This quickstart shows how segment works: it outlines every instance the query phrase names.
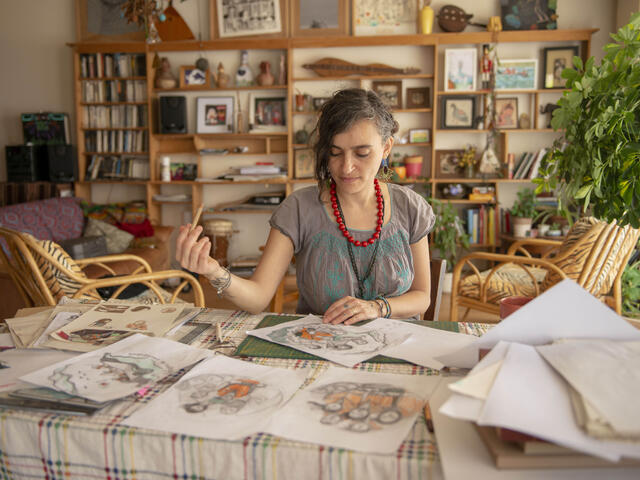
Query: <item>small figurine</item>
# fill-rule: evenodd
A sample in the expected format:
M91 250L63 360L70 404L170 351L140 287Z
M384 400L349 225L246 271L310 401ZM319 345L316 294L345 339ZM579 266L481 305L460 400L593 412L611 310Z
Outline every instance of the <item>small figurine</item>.
M281 53L280 57L280 61L278 79L278 85L286 85L286 79L287 75L286 68L286 58L284 53Z
M217 88L226 88L228 84L229 80L229 75L225 73L224 67L222 63L223 62L219 62L217 69L217 74L214 74L214 78Z
M526 113L522 113L519 118L519 128L522 129L529 129L531 126L530 118L528 114Z
M483 174L493 175L499 173L501 169L500 163L492 147L488 147L482 154L479 166L479 172Z
M156 71L155 84L156 88L160 88L164 89L175 88L178 83L177 79L172 75L170 63L167 57L162 57L160 61L160 66Z
M260 63L261 73L258 75L257 80L258 85L263 86L270 86L274 84L274 77L271 72L271 65L269 61L264 61Z
M483 45L483 54L481 60L480 66L481 72L481 83L482 89L489 89L491 85L491 79L493 72L493 62L491 58L489 53L489 49L488 45Z
M241 50L241 64L238 69L236 75L236 86L249 86L253 85L253 74L250 68L248 61L248 50Z

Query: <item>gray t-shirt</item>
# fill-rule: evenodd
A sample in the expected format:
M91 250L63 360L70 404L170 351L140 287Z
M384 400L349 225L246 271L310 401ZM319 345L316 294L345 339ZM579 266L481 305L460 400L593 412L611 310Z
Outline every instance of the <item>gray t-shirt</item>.
M323 314L333 302L346 296L358 297L358 284L352 265L344 236L319 199L317 186L299 189L286 198L270 218L270 225L291 239L294 249L299 300L297 308L298 313ZM402 294L409 290L414 278L413 260L410 245L420 241L434 227L435 217L431 207L422 196L403 186L388 183L390 202L391 214L381 233L377 255L371 274L364 282L364 299L370 300L379 295L394 297ZM365 274L376 244L365 247L352 247L360 278ZM371 237L373 230L368 231L348 229L355 239L363 241Z

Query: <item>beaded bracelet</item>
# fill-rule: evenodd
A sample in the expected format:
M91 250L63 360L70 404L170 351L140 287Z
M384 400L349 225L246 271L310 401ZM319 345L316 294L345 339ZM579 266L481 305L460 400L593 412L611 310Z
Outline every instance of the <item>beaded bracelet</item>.
M231 275L230 271L226 268L222 267L225 273L224 272L223 276L213 280L210 280L211 285L216 289L217 294L220 299L223 295L223 292L230 286L231 280Z
M388 301L384 296L380 295L379 295L375 297L375 298L383 301L385 305L386 309L386 311L384 315L384 318L390 318L391 316L391 309L390 305Z
M377 298L376 298L372 301L379 307L380 311L380 317L383 317L384 315L385 306L384 302Z

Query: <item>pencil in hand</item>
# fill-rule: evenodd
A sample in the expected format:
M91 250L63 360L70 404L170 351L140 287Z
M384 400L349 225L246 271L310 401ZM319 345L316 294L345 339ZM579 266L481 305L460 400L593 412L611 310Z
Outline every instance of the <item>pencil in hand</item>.
M200 205L197 210L190 227L189 232L190 233L192 232L198 223L199 220L203 210L204 206L205 205L201 204Z
M428 402L425 403L424 411L424 415L426 423L427 428L430 433L434 433L434 429L431 412L430 407Z

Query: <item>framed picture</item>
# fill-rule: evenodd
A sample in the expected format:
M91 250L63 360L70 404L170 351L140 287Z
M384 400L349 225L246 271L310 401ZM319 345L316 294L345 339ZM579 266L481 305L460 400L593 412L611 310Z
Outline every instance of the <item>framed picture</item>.
M121 6L122 2L109 2L90 0L75 0L76 22L76 37L79 42L86 41L145 41L145 35L144 28L134 23L127 23L127 19L121 16L122 11Z
M179 83L180 88L194 88L198 89L207 88L210 86L210 70L203 71L193 66L180 66Z
M329 97L314 97L312 101L314 111L315 110L316 111L320 110L320 109L325 102L329 100Z
M496 104L496 124L497 128L507 129L514 128L518 128L518 99L514 96L509 98L498 98L495 100Z
M344 35L348 34L348 0L327 0L320 2L316 0L291 0L291 12L292 32L293 36L316 35Z
M556 12L557 0L500 0L502 25L504 30L546 30L557 29L557 19Z
M197 97L197 125L196 129L197 133L224 133L233 131L234 107L234 97Z
M380 35L417 34L418 4L418 0L396 0L393 2L388 2L364 0L352 0L353 4L352 9L352 30L355 35Z
M495 71L495 90L502 90L515 89L522 90L531 90L536 89L537 69L538 61L535 59L513 59L509 60L500 60Z
M407 88L406 93L406 108L409 109L426 108L430 108L431 103L430 98L430 87L417 87L415 88Z
M437 178L456 178L460 177L460 171L459 162L464 150L460 149L455 149L451 150L436 150L435 154L436 164L436 174Z
M294 174L296 179L313 178L315 174L313 149L309 148L297 149L294 152Z
M564 88L566 80L560 76L565 68L573 68L573 57L578 55L578 46L567 46L565 47L556 47L544 48L544 63L543 74L544 72L543 82L544 88Z
M213 38L221 38L262 35L271 36L280 36L288 34L283 27L287 24L286 9L286 0L216 0L210 2L210 26Z
M426 143L430 142L430 129L409 129L409 143Z
M444 64L445 72L444 76L445 80L445 91L473 91L476 87L477 59L477 52L476 48L456 48L454 49L445 49L445 59Z
M384 104L391 108L397 109L402 108L402 81L372 81L372 89L381 99Z
M441 99L441 128L446 129L468 129L473 128L473 124L475 116L475 96L443 96Z
M287 99L286 94L265 92L263 93L251 93L249 97L250 107L249 116L249 129L251 133L272 132L287 132Z

